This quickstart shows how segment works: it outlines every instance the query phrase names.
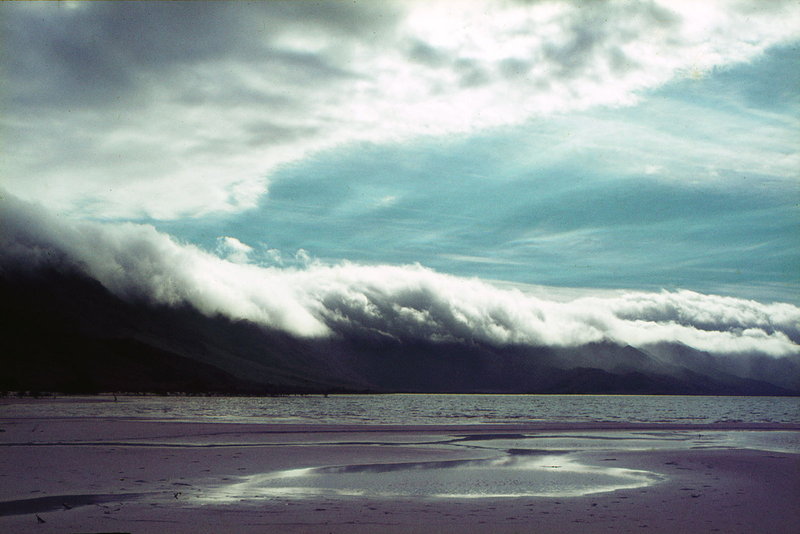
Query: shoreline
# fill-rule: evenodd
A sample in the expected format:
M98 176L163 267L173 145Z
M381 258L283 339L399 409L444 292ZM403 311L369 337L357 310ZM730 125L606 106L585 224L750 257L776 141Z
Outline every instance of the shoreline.
M424 424L344 423L299 423L249 422L222 420L215 421L177 418L173 419L152 417L99 416L71 416L67 417L51 416L33 417L29 416L9 417L0 417L0 425L10 426L35 422L89 424L101 421L109 425L144 426L160 425L165 426L190 425L198 429L204 427L214 428L225 427L233 431L250 432L263 434L274 433L319 433L378 432L405 433L432 432L439 433L462 432L484 433L498 431L528 432L557 431L673 430L682 431L800 431L800 423L722 421L707 423L642 422L603 421L589 422L568 422L536 421L520 423L438 423Z
M795 447L800 425L726 423L714 425L658 424L553 423L512 425L342 425L207 423L105 418L0 418L0 530L19 532L109 531L146 533L249 532L451 532L678 532L791 532L800 521L800 453L762 448L787 436ZM638 487L572 496L436 497L428 495L342 495L320 491L302 497L280 489L264 494L258 481L271 473L324 468L349 473L347 467L377 466L382 472L365 480L370 484L384 484L393 470L413 466L397 476L422 476L419 466L457 466L443 474L470 483L470 477L504 482L504 473L490 470L513 454L523 454L526 461L545 456L548 470L529 470L531 484L546 476L557 489L562 479L597 484L611 477L630 477L641 471L649 477ZM460 471L460 465L478 465L491 469L473 474ZM439 484L438 477L414 479Z

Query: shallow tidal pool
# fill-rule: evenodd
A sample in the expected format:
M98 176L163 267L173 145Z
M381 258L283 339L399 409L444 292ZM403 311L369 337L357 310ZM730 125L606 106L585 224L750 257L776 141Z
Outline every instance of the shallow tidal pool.
M516 454L487 459L403 463L363 464L302 468L253 475L218 489L213 499L218 501L279 497L346 496L391 497L478 498L529 497L572 497L595 493L648 486L662 479L654 473L622 468L589 466L578 463L567 455L534 455Z

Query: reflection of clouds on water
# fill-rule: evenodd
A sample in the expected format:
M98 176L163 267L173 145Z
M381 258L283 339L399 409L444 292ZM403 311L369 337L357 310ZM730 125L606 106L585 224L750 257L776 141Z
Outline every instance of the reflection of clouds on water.
M697 430L634 431L552 432L496 439L485 445L479 437L472 441L469 437L459 441L460 445L472 448L481 448L514 450L561 451L637 451L660 450L681 450L707 448L725 448L748 449L785 453L800 453L800 432L792 431L737 431Z
M610 491L648 486L660 480L659 476L651 472L613 467L599 467L584 465L566 455L547 455L519 456L512 455L486 459L334 466L288 470L250 476L236 483L220 488L211 500L219 502L256 498L333 496L468 498L543 497L570 497Z
M738 448L790 453L800 451L800 433L788 431L752 432L716 431L651 431L643 432L561 433L521 435L465 436L438 442L440 446L481 450L489 458L415 462L394 462L308 467L275 471L238 478L236 482L219 487L204 497L210 501L222 503L242 500L317 497L346 497L350 496L383 498L398 497L449 498L576 497L590 494L645 487L664 480L660 473L619 467L588 465L580 461L580 453L682 450L705 448Z
M800 432L794 431L771 431L767 432L721 432L719 445L731 448L742 449L750 449L781 453L788 453L795 454L800 453Z

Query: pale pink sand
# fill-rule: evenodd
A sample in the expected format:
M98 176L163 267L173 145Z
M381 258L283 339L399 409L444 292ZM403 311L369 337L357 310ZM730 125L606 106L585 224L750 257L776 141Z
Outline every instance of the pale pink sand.
M249 475L291 468L333 465L431 461L486 457L486 450L423 444L468 434L552 433L579 430L584 434L612 429L672 429L677 425L560 425L421 427L321 426L214 424L80 419L0 419L0 501L5 502L47 497L92 494L113 495L105 502L79 506L62 497L72 507L37 513L46 523L37 522L34 502L21 514L0 516L0 532L35 533L94 532L170 533L329 532L410 532L589 533L593 532L734 533L797 533L800 522L800 455L743 449L714 449L584 452L573 455L584 464L645 470L661 475L662 481L644 488L612 491L579 497L537 497L466 499L333 497L248 499L244 502L210 502L215 490ZM722 425L715 428L799 429L782 425ZM113 494L146 493L140 500L115 499ZM708 431L712 428L681 425L682 430Z

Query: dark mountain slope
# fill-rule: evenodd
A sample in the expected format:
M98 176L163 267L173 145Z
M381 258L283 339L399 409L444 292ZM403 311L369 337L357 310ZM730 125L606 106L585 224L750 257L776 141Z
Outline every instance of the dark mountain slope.
M233 321L224 317L207 317L190 307L154 305L143 299L131 302L120 299L74 268L54 267L28 272L4 270L0 275L0 389L81 392L104 391L175 391L261 394L299 392L366 391L564 393L707 394L788 394L798 390L722 372L719 360L704 373L692 367L693 355L685 350L680 354L684 361L666 360L667 347L654 354L632 347L603 343L570 349L522 346L496 347L484 344L436 343L429 341L357 336L315 340L301 339L245 321Z
M343 386L317 366L313 358L288 336L269 332L249 323L231 321L221 317L208 318L191 308L152 306L144 302L130 303L117 298L95 281L79 274L49 269L32 273L4 273L0 278L0 363L3 369L0 390L53 390L74 392L127 390L132 391L250 392L257 393L328 391Z

